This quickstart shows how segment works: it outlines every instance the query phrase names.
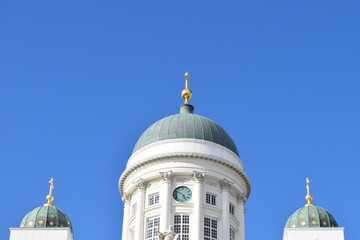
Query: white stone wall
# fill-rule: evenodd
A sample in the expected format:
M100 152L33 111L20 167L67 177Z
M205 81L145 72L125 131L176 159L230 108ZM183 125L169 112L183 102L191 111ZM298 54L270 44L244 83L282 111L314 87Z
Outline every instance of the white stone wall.
M10 240L73 240L73 237L71 233L70 228L10 228Z
M340 227L330 227L328 228L285 228L284 231L283 240L344 240L344 228Z
M190 216L190 239L196 240L204 238L203 234L204 230L203 221L204 217L209 217L218 221L218 239L228 239L230 227L235 230L237 240L245 240L244 217L244 203L249 192L249 183L244 171L240 158L234 153L220 145L200 140L186 139L176 139L154 143L137 152L130 158L125 171L121 177L119 183L120 192L125 196L125 212L136 203L137 211L135 216L124 214L123 240L131 240L131 231L135 228L135 240L144 240L146 232L146 220L155 217L160 217L160 232L167 231L168 226L173 224L174 214L186 214ZM178 202L172 197L174 189L180 186L186 186L193 192L190 200L184 203ZM216 206L206 204L205 199L206 193L216 194ZM148 206L149 195L159 192L159 204ZM230 201L235 207L235 215L229 214L229 205ZM194 178L194 171L204 173L204 177Z

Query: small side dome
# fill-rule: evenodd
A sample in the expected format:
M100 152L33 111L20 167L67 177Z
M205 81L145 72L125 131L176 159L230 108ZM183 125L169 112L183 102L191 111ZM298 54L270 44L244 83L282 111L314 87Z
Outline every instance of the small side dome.
M322 208L313 204L312 202L313 198L310 193L310 179L306 177L306 184L307 194L305 197L307 204L303 207L296 210L288 219L285 226L287 228L307 228L312 227L316 228L321 227L338 227L337 223L333 216L329 212Z
M41 206L34 209L27 214L26 215L22 220L20 226L22 228L40 228L63 227L68 227L72 230L70 231L73 232L72 226L70 220L66 214L61 210L58 208L54 206Z
M203 140L219 144L227 148L239 156L239 154L236 145L226 131L219 125L215 122L205 117L193 113L194 106L188 104L183 104L180 108L180 113L178 114L171 115L160 120L151 125L141 136L138 140L133 150L133 153L145 146L155 142L172 139L185 138L196 139Z
M312 205L307 205L305 206L300 208L295 211L288 219L286 223L285 227L290 228L299 228L320 227L338 227L338 225L331 213L330 213L326 210L318 206Z
M53 197L54 181L52 177L49 182L50 186L49 193L46 197L47 202L42 206L36 208L31 211L27 214L25 216L21 221L20 228L50 228L54 227L56 228L69 227L73 235L73 229L70 220L66 214L58 208L53 205L54 195Z

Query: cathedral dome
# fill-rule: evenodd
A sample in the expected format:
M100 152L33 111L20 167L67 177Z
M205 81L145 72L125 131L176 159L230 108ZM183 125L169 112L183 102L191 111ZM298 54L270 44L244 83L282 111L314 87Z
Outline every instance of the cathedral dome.
M298 209L290 216L286 223L285 227L290 228L299 228L320 227L338 227L338 225L331 213L320 207L312 204L308 204Z
M223 146L230 150L239 156L239 154L236 146L232 139L222 127L213 121L205 117L193 113L194 107L189 104L183 104L180 108L180 113L178 114L171 115L160 120L151 125L141 136L138 140L133 150L133 153L145 146L159 141L183 138L203 140L215 143Z

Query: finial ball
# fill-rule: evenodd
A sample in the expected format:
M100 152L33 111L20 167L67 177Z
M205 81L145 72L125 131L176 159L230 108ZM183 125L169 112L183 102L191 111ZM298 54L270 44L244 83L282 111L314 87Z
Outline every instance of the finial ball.
M182 94L182 98L189 100L192 96L192 93L190 89L185 89L183 90L181 96Z
M189 75L189 73L187 72L183 75L186 77L190 76Z

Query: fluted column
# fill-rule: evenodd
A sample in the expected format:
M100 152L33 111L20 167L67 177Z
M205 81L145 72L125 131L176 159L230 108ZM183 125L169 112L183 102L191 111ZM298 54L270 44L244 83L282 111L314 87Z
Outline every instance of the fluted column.
M237 198L237 206L236 213L237 219L238 219L240 223L239 228L239 238L236 238L240 240L245 240L245 221L244 223L245 218L244 217L245 211L244 204L245 206L246 199L244 195L238 195Z
M193 171L194 190L193 195L194 206L194 210L192 224L192 239L196 240L198 239L200 240L202 235L202 221L203 223L202 214L202 210L203 190L203 180L206 173L205 172L201 172Z
M124 240L128 240L128 234L129 232L128 225L130 210L130 197L126 192L122 198L122 199L124 203L124 207L123 224L122 239Z
M160 194L160 199L162 200L161 205L161 209L160 228L160 232L166 232L168 229L170 225L170 210L171 192L172 172L173 171L169 171L165 172L161 172L159 173L162 178L163 182L163 190Z
M230 237L230 222L229 203L230 205L229 198L229 192L232 185L232 181L231 183L228 179L224 178L221 182L220 180L220 186L222 194L222 233L223 239L229 239Z
M136 185L137 189L137 195L136 200L137 198L137 207L135 223L135 240L143 240L144 232L144 204L145 192L147 184L144 179L140 178L140 179L133 183Z

